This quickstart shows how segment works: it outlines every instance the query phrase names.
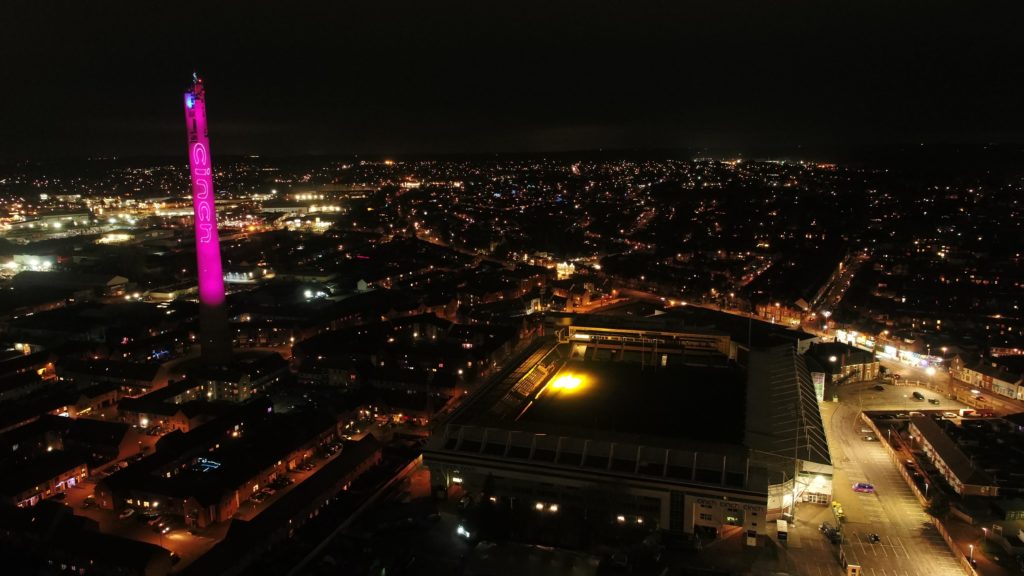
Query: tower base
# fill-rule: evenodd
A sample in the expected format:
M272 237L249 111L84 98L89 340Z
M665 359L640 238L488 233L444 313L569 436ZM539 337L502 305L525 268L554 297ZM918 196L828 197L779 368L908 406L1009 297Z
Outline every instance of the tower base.
M232 352L232 340L227 319L227 313L224 305L210 306L200 304L200 333L201 355L204 365L211 366L222 366L230 363Z

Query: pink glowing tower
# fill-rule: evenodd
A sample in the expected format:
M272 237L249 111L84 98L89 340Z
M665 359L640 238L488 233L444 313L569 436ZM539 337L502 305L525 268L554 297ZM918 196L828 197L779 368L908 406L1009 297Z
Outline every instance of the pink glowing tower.
M205 103L205 90L201 79L194 75L192 85L184 95L189 157L194 209L200 309L201 352L206 364L225 364L230 361L231 345L224 302L225 295L216 217L215 202Z

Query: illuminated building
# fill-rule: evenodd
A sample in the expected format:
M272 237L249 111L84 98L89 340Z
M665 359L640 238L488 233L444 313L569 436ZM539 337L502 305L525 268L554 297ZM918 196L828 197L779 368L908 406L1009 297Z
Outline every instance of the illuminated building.
M746 366L736 362L735 343L726 332L687 326L677 320L557 315L551 319L557 339L539 340L508 370L483 387L481 393L457 411L426 443L423 458L440 490L459 483L467 494L481 492L515 508L516 502L592 524L630 524L688 533L719 530L726 524L743 528L748 546L769 532L769 522L792 513L796 501L830 501L832 467L812 383L794 342L752 351ZM774 398L785 398L786 410L764 410Z
M184 95L189 157L195 222L195 236L199 285L201 341L202 356L205 363L222 365L230 362L231 346L224 303L225 293L217 226L211 162L205 105L205 90L201 79L193 75L193 85Z

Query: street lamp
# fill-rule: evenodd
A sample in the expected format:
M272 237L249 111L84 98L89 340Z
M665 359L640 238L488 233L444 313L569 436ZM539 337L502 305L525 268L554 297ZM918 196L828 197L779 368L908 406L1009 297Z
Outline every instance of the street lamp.
M929 485L926 481L925 483L925 496L926 500L928 496Z
M969 543L970 557L969 559L972 564L974 563L973 557L974 545Z

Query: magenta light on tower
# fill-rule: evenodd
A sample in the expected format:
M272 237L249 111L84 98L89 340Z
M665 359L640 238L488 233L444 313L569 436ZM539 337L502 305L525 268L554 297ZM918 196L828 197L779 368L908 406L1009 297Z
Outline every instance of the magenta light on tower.
M216 219L215 203L204 91L202 80L194 75L191 89L185 93L185 108L194 209L199 291L200 302L206 306L218 306L224 302L224 285Z

